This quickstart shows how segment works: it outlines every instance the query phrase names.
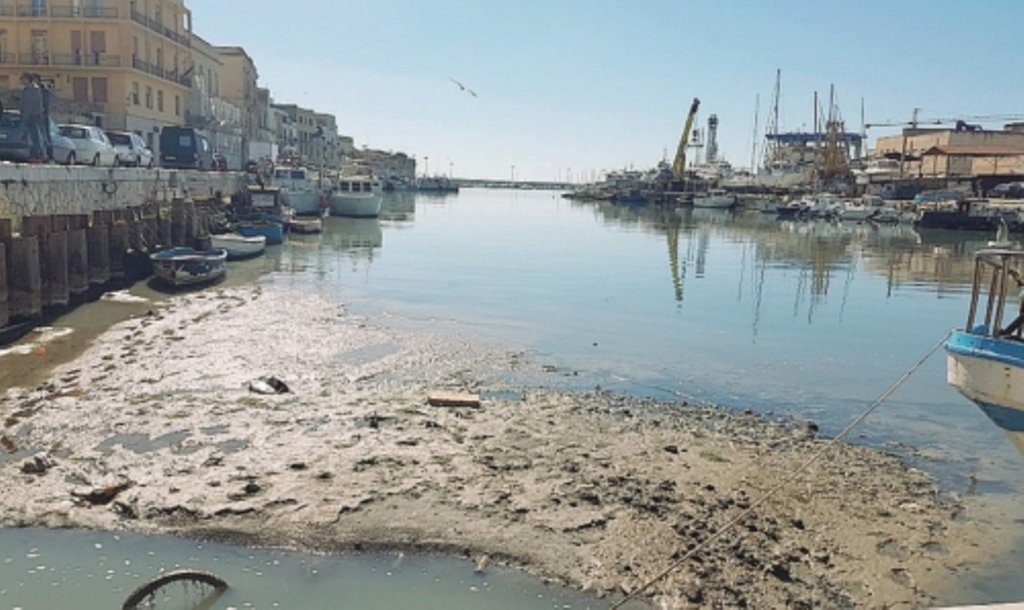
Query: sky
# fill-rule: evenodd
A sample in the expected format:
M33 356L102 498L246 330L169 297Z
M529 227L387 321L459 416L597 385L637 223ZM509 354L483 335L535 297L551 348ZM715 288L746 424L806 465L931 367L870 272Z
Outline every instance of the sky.
M780 129L811 131L815 90L825 100L833 84L839 110L849 130L860 131L862 98L867 124L909 121L915 107L922 119L986 116L1024 116L1024 3L1017 0L862 0L845 2L813 0L316 0L187 0L195 32L214 44L243 46L256 63L260 85L269 88L276 103L294 103L337 115L340 133L354 137L357 146L404 152L417 158L418 172L472 178L583 181L614 169L650 167L675 151L693 97L701 99L698 126L704 126L710 113L718 115L720 154L735 166L750 166L757 104L759 145L766 127L777 70L781 70ZM898 132L898 127L868 129L870 139ZM450 79L456 79L477 93L477 98L462 90ZM1004 121L985 123L998 129Z

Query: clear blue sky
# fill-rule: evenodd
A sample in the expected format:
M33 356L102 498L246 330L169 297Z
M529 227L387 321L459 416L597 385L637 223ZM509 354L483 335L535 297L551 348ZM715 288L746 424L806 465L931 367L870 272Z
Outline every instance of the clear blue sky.
M916 106L923 118L1024 113L1024 2L1013 0L734 1L644 0L292 0L187 0L196 32L215 44L242 45L255 60L261 81L278 102L293 102L337 115L341 133L355 137L357 144L416 155L421 173L427 156L431 173L453 170L456 176L506 178L515 166L517 179L548 179L625 167L649 167L675 149L691 98L701 98L700 123L717 113L722 153L736 166L749 165L755 98L760 93L762 134L777 68L782 70L781 126L785 129L811 129L814 90L825 96L834 82L840 109L852 131L860 128L860 100L865 99L867 122L907 120ZM479 94L477 99L461 91L449 78L460 80ZM872 136L894 131L875 129Z

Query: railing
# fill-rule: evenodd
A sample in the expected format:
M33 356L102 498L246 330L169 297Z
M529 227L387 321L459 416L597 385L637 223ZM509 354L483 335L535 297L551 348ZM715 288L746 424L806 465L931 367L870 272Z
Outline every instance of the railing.
M157 77L183 85L187 87L191 87L191 77L180 75L174 70L167 70L133 56L132 61L132 67Z
M0 64L17 64L17 56L14 54L0 54Z
M39 66L48 65L50 64L50 57L49 53L23 53L17 55L17 63L21 65Z
M12 17L16 15L16 10L14 6L8 5L2 5L0 8L0 16L5 17Z
M20 17L26 17L43 18L49 16L48 7L45 5L21 5L17 7L16 14Z
M75 18L98 19L119 19L119 10L115 7L90 7L68 6L54 6L50 8L50 16L57 18Z
M186 47L190 47L190 41L189 37L181 34L169 28L156 19L151 18L140 12L133 10L131 14L131 19L157 33L162 35Z
M60 66L112 67L119 67L122 65L120 56L116 55L100 54L84 54L79 53L70 55L64 54L53 55L51 65Z

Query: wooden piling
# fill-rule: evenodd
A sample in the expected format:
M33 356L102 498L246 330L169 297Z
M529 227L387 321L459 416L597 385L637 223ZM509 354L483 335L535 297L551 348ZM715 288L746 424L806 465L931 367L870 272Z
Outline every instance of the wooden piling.
M109 227L109 253L110 271L111 279L117 282L123 282L126 278L126 258L130 247L129 238L129 225L124 220L119 220Z
M181 199L176 199L172 201L170 214L171 222L171 244L176 247L181 246L188 245L187 225L185 201Z
M90 284L96 286L103 285L111 280L110 264L109 225L99 223L89 227L87 231L87 243L88 279Z
M69 304L70 296L69 276L68 239L68 230L55 230L47 236L42 257L45 270L43 296L44 305L48 307L65 307Z
M42 302L39 242L38 237L12 237L10 258L11 266L11 273L9 279L8 307L10 318L32 319L40 316L42 312Z
M9 321L8 298L7 263L6 247L4 242L0 240L0 328L6 327Z
M68 281L70 293L79 296L83 295L89 290L89 263L87 229L81 226L80 218L76 216L69 217L68 244Z
M171 247L173 242L171 215L171 210L169 206L161 206L158 202L153 205L157 211L158 227L158 236L156 249Z

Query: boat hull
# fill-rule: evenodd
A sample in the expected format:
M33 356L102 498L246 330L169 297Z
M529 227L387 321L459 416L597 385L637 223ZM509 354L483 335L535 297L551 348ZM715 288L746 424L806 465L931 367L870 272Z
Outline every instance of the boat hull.
M1024 343L957 331L947 341L945 346L948 356L947 381L963 395L972 401L997 425L1003 430L1020 451L1024 454Z
M696 208L702 208L723 209L730 208L735 205L736 201L734 196L708 196L706 197L694 197L693 202L693 206Z
M226 268L227 250L214 248L204 251L197 251L191 248L174 248L155 253L151 257L154 275L160 280L173 287L191 286L214 281L226 275Z
M318 218L313 219L293 219L288 222L288 228L291 233L300 234L314 234L322 232L322 221Z
M322 210L322 198L320 192L310 191L286 191L287 204L291 207L296 215L305 216L319 215Z
M211 241L212 247L227 250L227 260L236 260L253 257L263 253L266 246L266 237L262 235L247 237L240 234L223 234L219 235L211 235Z
M384 198L380 192L358 193L343 193L335 192L330 197L330 207L332 216L363 218L370 218L379 216Z
M266 245L277 245L283 243L283 224L278 222L266 221L244 221L238 223L236 227L237 232L246 237L264 236Z

